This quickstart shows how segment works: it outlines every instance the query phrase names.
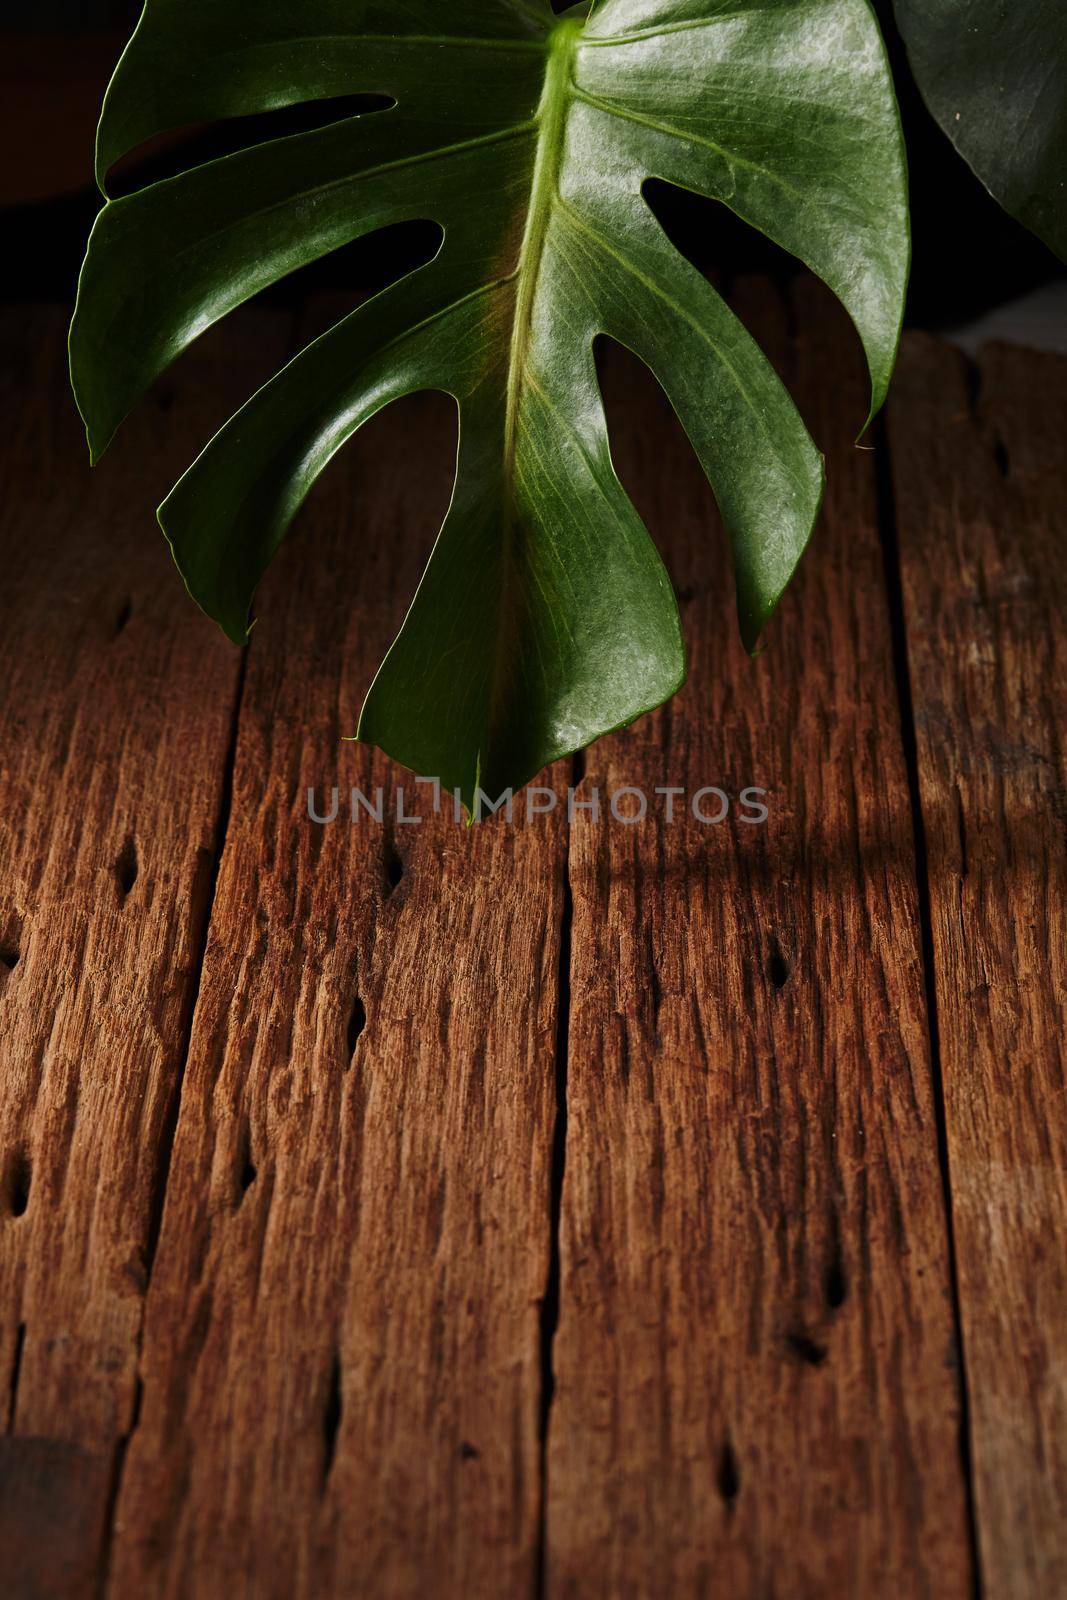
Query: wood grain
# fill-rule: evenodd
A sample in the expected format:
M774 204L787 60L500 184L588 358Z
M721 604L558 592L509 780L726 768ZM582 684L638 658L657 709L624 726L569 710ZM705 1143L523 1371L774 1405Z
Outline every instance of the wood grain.
M0 456L0 553L4 574L0 685L0 1353L9 1389L3 1483L14 1484L19 1459L39 1487L54 1468L53 1540L74 1542L65 1571L83 1570L86 1538L98 1558L117 1447L132 1421L144 1296L205 925L239 659L190 608L154 523L154 499L180 470L235 388L233 369L243 361L253 383L275 327L257 324L186 369L198 399L191 408L172 410L173 389L162 388L92 480L66 377L65 315L0 313L0 387L6 425ZM24 1515L0 1486L0 1563L9 1558ZM56 1572L56 1547L41 1543L42 1572ZM27 1592L50 1592L43 1576Z
M1067 715L1067 510L1062 463L1067 420L1067 360L1003 347L987 348L976 369L932 339L912 337L904 350L890 416L896 504L927 857L938 1017L984 1593L992 1600L1022 1600L1067 1593L1067 1104L1064 1085L1064 1041L1067 1034L1067 788L1063 744Z
M455 420L441 397L412 398L379 418L329 472L266 587L248 667L188 605L150 511L210 427L279 359L289 324L251 312L189 357L91 479L65 385L62 317L0 314L0 398L11 421L0 451L0 1333L9 1404L0 1449L0 1588L16 1598L407 1600L598 1600L952 1600L974 1592L973 1512L985 1600L1042 1600L1067 1590L1067 1120L1064 1115L1064 511L1056 472L1067 415L1067 362L995 348L975 371L937 342L913 337L901 362L884 461L849 446L866 406L854 335L823 293L745 286L739 311L778 358L830 463L830 495L814 548L756 663L740 652L721 534L708 491L659 390L618 352L608 364L616 461L667 556L683 602L693 676L674 704L587 752L574 773L606 809L465 830L419 790L420 826L395 821L399 769L343 738L409 599L449 492ZM609 791L719 785L735 799L728 821L610 821ZM383 791L384 822L349 819L350 786ZM742 823L736 797L748 783L768 790L766 826ZM310 821L307 789L327 808L338 787L338 820Z
M540 1308L549 1269L551 1152L564 844L559 815L529 826L458 827L448 813L417 826L349 821L348 790L384 788L388 818L402 773L370 750L348 744L370 678L400 622L447 499L454 456L454 414L439 397L418 397L370 424L320 487L300 535L265 588L241 712L232 808L183 1093L144 1344L142 1406L119 1491L110 1593L115 1596L502 1596L534 1593L540 1509ZM305 792L313 785L325 814L334 784L343 794L340 819L325 827L308 821Z
M747 783L769 790L767 827L698 824L690 814L673 827L580 820L571 837L574 911L560 1312L548 1457L549 1592L552 1596L854 1598L967 1595L971 1584L948 1256L928 1046L909 800L869 455L850 448L866 404L853 341L820 295L801 293L793 386L830 461L829 500L812 553L759 661L746 660L735 637L731 588L710 498L659 392L633 371L616 419L620 459L684 599L692 678L675 704L588 752L584 788L720 785L735 798ZM740 295L741 310L769 348L786 349L785 307L754 291Z

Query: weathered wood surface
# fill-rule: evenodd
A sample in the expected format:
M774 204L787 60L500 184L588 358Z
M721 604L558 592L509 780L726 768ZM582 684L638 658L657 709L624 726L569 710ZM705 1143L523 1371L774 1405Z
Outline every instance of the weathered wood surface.
M1064 1074L1067 1027L1067 633L1067 484L1062 467L1067 420L1067 361L1003 347L987 348L976 371L934 340L915 338L906 347L894 390L890 431L931 911L936 996L981 1562L986 1594L1007 1600L1067 1594L1067 1102Z
M729 625L730 576L711 499L658 392L638 406L636 375L621 422L634 492L684 595L692 678L673 706L587 753L586 786L718 785L735 798L733 819L716 828L687 817L664 829L583 824L573 834L574 926L561 1300L548 1474L550 1593L562 1595L966 1596L970 1579L954 1333L926 1022L910 813L877 523L873 457L850 446L866 402L854 343L820 296L803 296L792 386L829 461L829 498L815 546L758 662L747 660ZM759 295L747 308L769 344L785 347L782 307ZM744 825L735 799L748 784L767 789L767 825Z
M141 1319L213 876L226 757L236 703L238 662L175 587L172 562L151 527L153 501L237 393L231 371L238 361L252 381L275 335L263 327L233 334L224 360L202 355L187 374L196 402L175 412L169 387L132 424L109 469L90 480L84 440L66 379L66 316L5 310L0 318L0 398L6 433L0 457L0 562L4 575L3 625L0 629L0 1057L0 1353L8 1389L4 1485L27 1473L57 1472L57 1499L48 1539L101 1547L117 1447L133 1419ZM0 1544L24 1535L23 1500L0 1492ZM53 1441L45 1455L33 1436Z
M848 445L865 407L854 341L824 296L747 290L743 312L778 355L830 462L830 501L811 556L759 662L741 656L712 501L657 390L616 371L618 463L663 547L682 595L694 674L683 698L577 763L581 786L766 787L767 826L594 822L587 813L465 831L445 815L414 826L348 820L347 790L412 784L379 756L348 743L369 677L402 616L448 492L454 422L441 398L412 399L376 421L328 475L264 592L247 669L187 603L149 509L206 427L276 356L283 330L226 333L130 429L118 456L89 481L63 386L61 319L6 321L0 525L6 584L0 638L0 1173L0 1336L11 1404L0 1452L0 1588L22 1597L564 1597L861 1600L973 1592L973 1513L986 1595L1044 1600L1064 1586L1062 924L1062 590L1062 515L1048 471L1063 435L1065 367L1020 354L988 357L976 422L955 356L919 340L903 365L891 427L899 528L874 492L891 465ZM310 822L306 789L326 804L341 789L338 821Z
M370 425L310 511L301 540L265 588L241 711L232 809L189 1057L143 1349L143 1407L126 1462L116 1515L112 1589L119 1595L532 1595L539 1537L540 1315L550 1256L549 1166L555 1108L554 1066L564 857L561 821L469 831L449 811L420 825L351 823L346 800L353 784L367 794L406 780L380 756L340 740L354 732L361 697L400 623L448 496L455 427L444 401L424 396ZM317 827L306 814L309 785L326 815L333 784L346 796L338 821Z

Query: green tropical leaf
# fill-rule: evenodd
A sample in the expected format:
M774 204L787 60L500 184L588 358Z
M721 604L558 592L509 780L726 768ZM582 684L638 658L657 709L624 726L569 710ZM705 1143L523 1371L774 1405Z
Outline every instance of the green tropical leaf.
M1067 260L1067 3L1063 0L895 0L896 14L912 68L926 104L965 160L1002 206Z
M608 0L555 16L545 0L150 0L106 98L99 136L99 180L122 154L164 129L346 94L388 95L393 107L245 149L106 205L92 231L71 338L73 382L95 459L146 388L194 338L233 307L303 264L387 224L429 218L443 230L438 254L326 332L253 397L207 447L162 505L159 518L193 597L237 640L245 639L251 595L316 477L354 430L392 400L421 389L454 395L461 419L454 500L407 618L368 695L358 735L472 798L478 784L493 795L661 702L685 679L679 613L658 554L614 474L592 351L600 333L629 346L659 377L711 480L732 542L742 630L752 647L807 544L821 496L822 462L770 365L719 296L666 239L642 195L651 176L716 199L815 269L845 303L867 348L874 408L884 399L898 339L908 259L905 177L897 113L880 37L866 0Z

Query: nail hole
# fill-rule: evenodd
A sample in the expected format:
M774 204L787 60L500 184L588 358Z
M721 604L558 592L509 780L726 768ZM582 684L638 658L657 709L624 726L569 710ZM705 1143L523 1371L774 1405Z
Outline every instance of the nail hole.
M32 1164L26 1151L18 1148L9 1158L6 1180L6 1187L8 1207L12 1217L20 1217L27 1211L30 1192L32 1175Z
M128 597L121 607L116 618L113 633L113 637L117 639L124 631L132 617L132 602Z
M122 900L128 896L137 880L139 869L136 842L131 834L124 844L114 868Z
M404 875L404 863L394 844L390 843L386 859L386 878L390 895L397 889Z
M768 959L767 970L767 975L775 990L781 991L789 980L791 973L790 966L779 948L775 945Z
M467 1441L463 1441L460 1446L458 1454L461 1460L466 1461L476 1460L480 1458L480 1451Z
M993 454L998 469L1002 477L1006 479L1010 476L1011 470L1010 456L1006 444L998 434L994 439L993 448Z
M827 1360L828 1350L800 1330L787 1334L787 1344L793 1355L802 1362L813 1367L820 1367Z
M236 1159L237 1188L236 1203L239 1205L258 1177L258 1169L252 1155L251 1132L246 1121L241 1130Z
M843 1305L847 1297L848 1286L843 1264L839 1257L835 1257L830 1263L826 1271L824 1285L826 1304L832 1310L837 1310Z
M324 1453L323 1478L324 1482L328 1479L334 1463L342 1413L341 1366L339 1355L335 1353L331 1368L325 1409L323 1416Z
M367 1016L365 1006L361 997L357 994L354 999L347 1027L347 1045L349 1060L354 1054L358 1041L365 1029L367 1021Z
M717 1485L719 1494L728 1507L732 1506L740 1493L740 1471L736 1455L731 1443L728 1439L724 1444L721 1453L717 1477Z
M6 930L0 941L0 975L12 972L17 965L21 955L22 921L15 913L8 918Z

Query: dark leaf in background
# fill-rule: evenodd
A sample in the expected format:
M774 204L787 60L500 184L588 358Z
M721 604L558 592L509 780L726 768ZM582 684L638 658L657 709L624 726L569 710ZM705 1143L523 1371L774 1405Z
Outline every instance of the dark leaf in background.
M1000 204L1067 260L1067 0L895 0L896 13L912 69L925 101L950 139Z

